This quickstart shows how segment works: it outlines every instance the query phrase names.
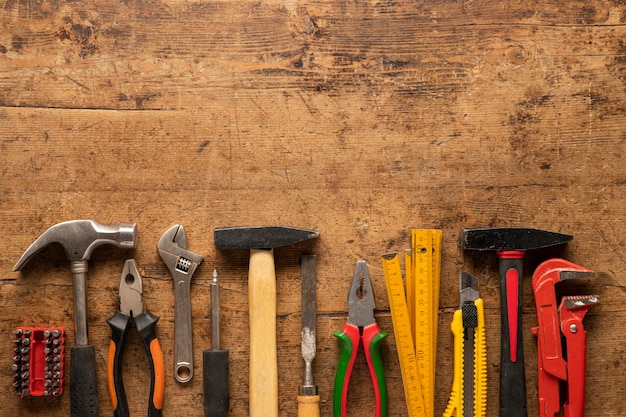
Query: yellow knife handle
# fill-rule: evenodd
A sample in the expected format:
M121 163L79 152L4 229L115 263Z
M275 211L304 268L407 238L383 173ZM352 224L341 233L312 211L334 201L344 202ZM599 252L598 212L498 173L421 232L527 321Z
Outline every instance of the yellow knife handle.
M447 407L443 414L443 417L449 417L454 416L459 417L463 417L463 402L464 386L463 382L464 378L464 359L463 355L464 347L464 333L462 311L459 309L454 312L451 327L454 339L454 360L453 381L451 393Z
M297 396L298 407L297 412L297 417L320 417L320 411L319 406L320 398L319 394L314 396Z
M487 393L487 360L486 353L485 326L484 307L482 298L478 298L474 303L477 309L478 325L475 332L474 345L474 417L486 417Z

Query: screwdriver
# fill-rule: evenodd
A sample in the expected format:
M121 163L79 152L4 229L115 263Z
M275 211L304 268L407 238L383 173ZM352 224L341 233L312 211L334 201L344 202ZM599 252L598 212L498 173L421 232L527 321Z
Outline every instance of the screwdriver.
M217 271L214 269L212 282L210 286L211 300L211 333L212 337L211 348L203 351L203 386L204 390L203 401L204 411L206 417L224 417L228 415L229 407L229 354L228 350L220 349L220 317L219 284L217 278Z

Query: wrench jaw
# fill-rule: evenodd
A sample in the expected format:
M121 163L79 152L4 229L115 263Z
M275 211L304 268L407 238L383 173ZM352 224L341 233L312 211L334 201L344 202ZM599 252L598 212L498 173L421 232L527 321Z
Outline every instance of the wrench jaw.
M556 284L565 280L593 277L592 271L562 259L552 259L540 264L533 275L533 287L538 321L538 325L531 330L537 338L539 411L539 417L554 417L563 406L564 417L584 417L586 354L586 332L583 326L583 319L587 312L600 301L597 295L571 296L563 296L557 308ZM561 401L561 393L566 397Z
M205 259L200 255L186 249L186 235L183 225L174 225L164 232L158 243L158 251L162 259L172 274L176 279L193 276L198 265Z

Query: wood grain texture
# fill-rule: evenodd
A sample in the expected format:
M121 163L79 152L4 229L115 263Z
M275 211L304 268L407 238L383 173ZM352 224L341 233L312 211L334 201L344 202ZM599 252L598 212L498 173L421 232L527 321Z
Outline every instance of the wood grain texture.
M441 228L444 232L435 413L443 413L452 381L452 335L447 331L458 301L458 274L464 269L478 276L486 310L489 384L488 415L498 414L499 315L498 273L496 255L462 254L456 243L460 227L513 225L542 228L575 235L566 248L528 254L525 264L523 315L529 416L537 416L536 345L529 329L537 323L529 275L546 257L561 256L596 271L596 278L564 287L565 294L596 293L602 298L584 320L588 332L587 417L625 416L626 350L623 343L626 295L625 210L626 157L626 7L621 0L527 2L493 1L219 1L4 0L0 8L0 215L5 245L0 257L0 328L6 339L0 351L2 416L61 416L69 414L69 394L58 399L24 401L11 395L11 330L18 325L66 326L69 346L73 344L73 305L70 266L59 247L49 247L20 273L11 272L14 264L31 242L51 225L68 219L91 218L106 224L135 220L139 226L139 247L132 253L102 246L93 254L88 275L89 336L97 351L101 416L112 414L106 386L107 318L116 313L119 276L126 257L134 257L144 278L144 303L160 319L157 329L164 355L166 378L164 415L202 416L202 381L198 367L191 384L179 385L173 377L174 296L171 276L155 250L160 235L174 223L184 224L190 249L205 256L191 284L195 367L210 344L209 286L216 267L222 284L222 347L231 351L231 416L248 416L248 253L216 251L212 242L215 226L282 224L318 229L321 239L276 250L279 416L296 416L298 388L305 368L300 356L299 255L314 252L318 260L318 351L314 366L322 416L332 414L332 388L340 349L332 335L346 320L348 287L357 259L367 259L376 297L376 316L382 330L393 332L379 255L410 246L410 228ZM131 415L146 415L150 369L139 337L131 332L125 357L125 378ZM381 346L390 398L389 417L407 416L393 336ZM349 414L373 414L372 388L362 354L351 381Z

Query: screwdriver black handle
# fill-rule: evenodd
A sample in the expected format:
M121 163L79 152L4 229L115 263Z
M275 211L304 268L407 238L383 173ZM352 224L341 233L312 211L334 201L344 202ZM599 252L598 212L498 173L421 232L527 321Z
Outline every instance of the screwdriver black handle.
M148 412L148 417L161 417L163 404L165 377L163 357L161 347L155 332L155 328L159 318L148 311L146 311L134 318L136 328L143 342L148 354L150 370L151 370L151 381Z
M229 409L229 354L228 350L203 350L203 387L204 389L203 402L205 417L227 417Z
M500 370L500 417L527 417L525 377L522 335L522 281L523 251L511 251L509 252L499 252L500 287L501 309L501 347Z
M72 346L71 351L70 382L70 409L72 417L98 417L99 412L96 367L95 349L93 345L85 346Z

